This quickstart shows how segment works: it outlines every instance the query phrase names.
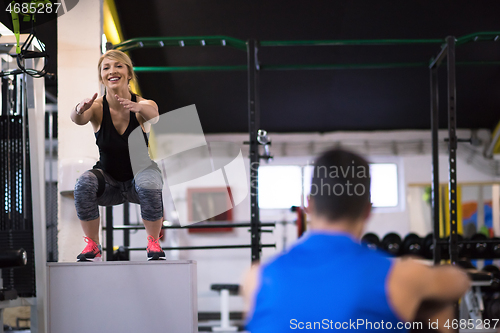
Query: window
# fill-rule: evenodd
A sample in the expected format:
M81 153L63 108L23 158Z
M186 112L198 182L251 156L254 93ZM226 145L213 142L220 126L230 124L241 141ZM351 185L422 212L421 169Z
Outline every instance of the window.
M259 208L282 209L290 209L291 206L301 206L302 184L302 167L298 166L265 166L259 168L258 182L259 184Z
M313 168L312 164L303 167L299 166L263 166L259 168L259 204L260 208L269 209L288 209L292 206L301 206L301 195L306 205L307 203L307 196L310 191ZM395 163L370 163L371 185L371 201L374 208L393 208L399 206L398 165Z
M394 207L398 206L398 176L397 165L393 163L374 163L370 165L371 184L370 188L371 192L371 200L373 207Z

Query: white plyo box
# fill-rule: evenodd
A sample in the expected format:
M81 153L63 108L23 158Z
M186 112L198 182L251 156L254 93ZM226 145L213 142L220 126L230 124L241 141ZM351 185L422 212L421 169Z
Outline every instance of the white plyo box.
M180 260L176 261L128 262L66 263L47 263L48 329L50 333L127 332L154 332L185 333L198 332L196 262L191 260Z

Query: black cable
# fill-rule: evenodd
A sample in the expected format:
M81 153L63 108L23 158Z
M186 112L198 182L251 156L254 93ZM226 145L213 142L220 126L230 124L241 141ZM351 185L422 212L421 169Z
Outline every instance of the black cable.
M17 63L19 68L22 72L27 74L35 78L39 78L43 77L48 74L46 70L48 64L49 56L45 51L45 47L43 43L39 42L41 52L30 51L28 50L31 45L33 40L36 36L33 18L32 21L32 25L30 34L21 49L21 52L17 56ZM24 65L24 60L28 58L41 58L44 57L44 65L42 70L26 69Z

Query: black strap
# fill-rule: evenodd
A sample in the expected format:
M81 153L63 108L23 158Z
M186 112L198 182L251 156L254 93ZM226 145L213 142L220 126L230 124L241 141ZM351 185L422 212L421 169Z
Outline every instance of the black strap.
M97 197L99 197L104 193L105 187L105 180L103 175L99 170L95 169L88 170L91 172L97 177L98 181L98 186Z

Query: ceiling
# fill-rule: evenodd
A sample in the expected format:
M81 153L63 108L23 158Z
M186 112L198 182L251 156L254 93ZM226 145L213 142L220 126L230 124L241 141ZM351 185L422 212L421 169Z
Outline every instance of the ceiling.
M140 37L173 37L223 35L245 40L256 39L260 41L279 40L412 39L443 39L449 35L459 37L480 31L500 31L500 2L493 0L420 0L416 1L308 0L201 1L185 0L149 0L140 2L128 0L115 0L125 39ZM262 70L260 80L261 127L272 132L317 132L367 130L430 129L429 69L424 66L410 68L272 71ZM195 103L205 133L248 132L247 89L247 71L204 71L206 72L138 73L142 95L157 102L162 113ZM258 51L261 65L312 64L355 64L427 62L441 50L439 43L401 46L343 46L263 47ZM500 121L500 66L496 65L457 66L457 121L460 128L492 128ZM130 54L135 66L171 66L246 65L246 52L229 47L203 46L135 49ZM500 61L500 42L477 42L456 47L457 61ZM440 68L440 126L447 128L446 101L446 64ZM38 34L55 56L55 21L38 26ZM47 90L55 92L55 82L49 82ZM50 69L56 73L55 60Z

